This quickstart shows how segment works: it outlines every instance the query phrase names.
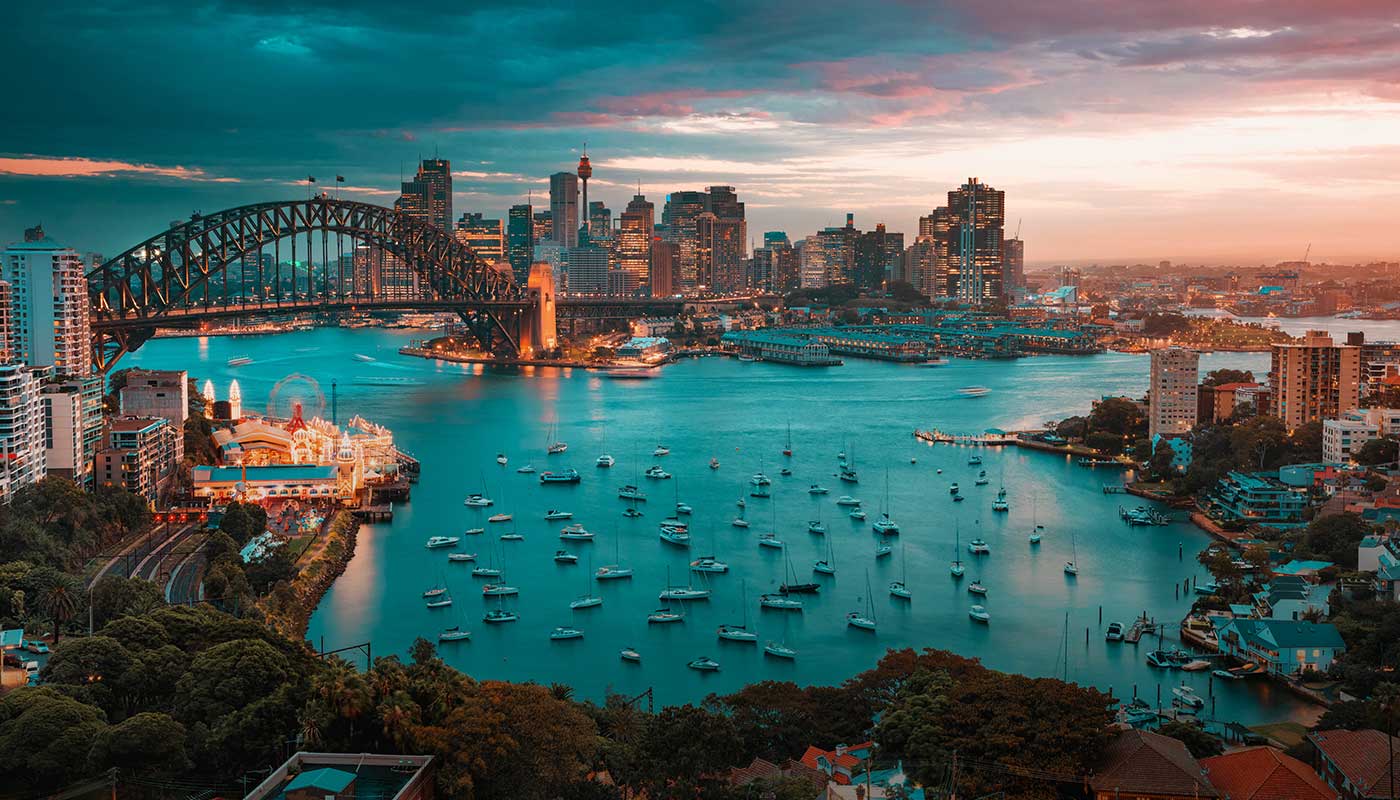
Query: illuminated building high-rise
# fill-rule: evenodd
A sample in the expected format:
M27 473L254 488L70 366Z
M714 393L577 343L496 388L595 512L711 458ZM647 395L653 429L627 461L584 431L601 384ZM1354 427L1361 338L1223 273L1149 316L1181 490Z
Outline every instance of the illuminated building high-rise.
M602 201L592 201L587 205L588 217L588 229L590 238L595 241L613 239L612 211Z
M649 276L650 293L652 297L669 297L679 292L677 275L680 259L680 251L678 243L654 235L652 242L651 265Z
M929 239L933 244L931 252L927 253L932 259L930 272L918 279L923 281L922 287L916 280L916 288L930 297L955 297L957 293L959 267L952 257L952 241L956 228L954 216L947 206L941 206L919 219L919 237Z
M674 292L694 291L699 283L696 263L698 242L697 218L706 211L707 193L697 191L679 191L670 193L663 208L662 221L666 231L666 239L677 244L679 252Z
M639 193L633 197L620 217L617 239L618 268L632 274L640 287L647 287L650 282L654 220L654 205Z
M890 275L898 271L903 258L903 234L888 232L883 223L878 223L875 230L857 234L854 246L854 261L853 278L856 285L862 288L877 288L883 285Z
M402 183L400 198L395 207L410 218L428 223L446 232L451 232L453 216L451 167L448 159L422 159L414 179Z
M1354 345L1338 345L1326 331L1308 331L1299 342L1273 345L1270 378L1273 387L1275 412L1290 431L1312 421L1338 418L1342 413L1360 407L1361 347Z
M696 217L696 289L721 293L732 292L742 288L743 281L742 262L744 246L741 237L744 227L742 219L722 218L712 212L707 211Z
M1198 377L1199 352L1178 347L1170 347L1152 351L1150 357L1149 410L1149 438L1159 435L1179 435L1189 433L1196 424L1198 411Z
M506 237L506 252L517 284L524 285L528 282L530 267L534 260L535 231L534 226L534 213L531 204L520 204L509 208Z
M83 261L77 251L64 247L43 235L41 228L37 237L26 237L26 241L11 244L0 256L3 279L10 285L10 358L37 367L53 367L55 375L86 376L92 372L90 305Z
M1025 285L1024 264L1024 241L1019 238L1012 238L1003 240L1003 279L1006 295L1021 299L1024 294Z
M948 208L955 222L950 241L950 256L957 264L958 273L954 296L961 302L977 305L1000 302L1004 295L1002 279L1003 261L1001 247L1003 238L1005 193L980 182L977 178L970 178L961 187L948 193Z
M505 229L500 219L484 219L482 213L465 212L458 221L455 236L462 243L472 248L479 258L489 263L503 262L506 257Z
M554 241L569 247L577 246L579 227L579 177L573 173L559 172L550 176L550 213L552 230L551 237Z

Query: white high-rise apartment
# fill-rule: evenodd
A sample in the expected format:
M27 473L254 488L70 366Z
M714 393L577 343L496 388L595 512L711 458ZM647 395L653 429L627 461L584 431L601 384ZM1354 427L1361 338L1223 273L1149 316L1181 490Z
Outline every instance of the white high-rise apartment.
M92 371L91 336L88 293L82 258L76 251L62 246L45 237L12 244L3 252L3 279L10 284L10 359L37 367L52 366L54 374L64 376L88 376Z
M1178 435L1190 432L1197 420L1199 354L1195 351L1177 347L1152 351L1150 358L1149 419L1149 438L1159 435Z
M40 400L40 381L42 370L35 370L22 364L0 364L0 503L8 503L19 489L38 482L46 476L45 424L43 406Z

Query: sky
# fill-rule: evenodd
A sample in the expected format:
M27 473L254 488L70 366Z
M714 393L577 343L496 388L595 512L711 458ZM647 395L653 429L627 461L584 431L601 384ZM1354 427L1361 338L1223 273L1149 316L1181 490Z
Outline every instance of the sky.
M6 86L0 118L0 241L12 241L35 222L68 246L114 256L189 214L306 195L305 176L346 176L344 196L389 205L419 157L447 157L454 169L455 209L499 216L533 190L537 205L546 202L549 173L573 169L585 145L595 169L589 193L619 213L638 186L659 207L668 191L732 184L746 203L750 232L785 230L796 239L855 214L856 226L917 233L917 221L971 175L1006 192L1008 236L1020 225L1029 265L1174 261L1247 265L1301 259L1347 263L1400 257L1400 2L1382 0L948 0L606 2L381 0L88 0L82 4L10 0L0 35Z

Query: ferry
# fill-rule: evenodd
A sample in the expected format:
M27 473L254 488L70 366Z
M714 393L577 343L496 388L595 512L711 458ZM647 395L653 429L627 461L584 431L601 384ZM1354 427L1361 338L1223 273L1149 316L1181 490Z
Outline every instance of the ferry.
M507 513L498 513L488 517L488 523L502 523L510 521L513 519L512 515Z
M455 547L460 541L460 537L444 536L431 536L426 543L426 547L430 549L450 547Z
M707 657L700 657L689 662L687 666L692 669L700 671L718 671L720 668L720 663L711 658Z
M477 553L450 553L447 558L449 562L474 562L477 557Z
M571 519L573 515L572 512L550 509L545 515L545 520L550 521Z
M486 612L483 617L483 621L488 624L504 623L517 621L520 618L516 612L499 609L493 609Z
M582 639L585 633L579 628L561 626L556 628L550 633L549 638L554 641L576 639Z
M620 650L620 658L625 661L636 663L640 663L642 658L640 653L635 648L627 647Z
M560 539L568 540L591 541L594 539L594 534L586 529L581 523L575 523L561 529L559 536Z
M646 501L646 495L635 485L628 484L623 486L618 489L618 498L637 501Z
M694 572L715 573L723 573L727 572L729 568L726 562L720 561L711 556L703 556L690 562L689 568Z
M558 563L574 564L578 562L578 556L563 550L558 550L554 555L553 560Z
M614 457L609 454L603 454L598 457L595 463L598 468L611 468L615 463Z
M767 593L760 596L760 607L782 610L802 610L803 606L802 600L778 593Z
M253 359L246 356L236 356L227 360L226 364L230 367L235 367L244 366L253 363Z
M558 472L552 471L547 471L539 474L539 480L541 484L557 484L561 483L574 484L581 482L581 477L577 470L571 468L567 468Z
M968 398L980 398L988 395L992 392L989 388L982 386L966 386L958 389L958 393L961 397Z
M464 500L464 505L470 507L483 508L493 505L493 501L488 497L480 493L471 493Z

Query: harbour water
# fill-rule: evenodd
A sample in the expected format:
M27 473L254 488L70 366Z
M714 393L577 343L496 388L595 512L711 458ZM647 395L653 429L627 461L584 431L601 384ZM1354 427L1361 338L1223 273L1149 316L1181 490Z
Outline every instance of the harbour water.
M1120 354L954 362L934 369L848 359L845 366L820 371L710 357L669 366L654 380L611 380L585 370L488 368L400 357L396 351L415 331L321 329L283 335L155 340L119 365L185 368L201 381L213 378L220 397L237 377L248 409L262 410L275 386L286 377L275 401L281 410L297 394L315 411L314 380L328 398L335 378L340 420L355 412L391 428L401 446L422 460L423 478L391 523L363 527L356 555L311 619L310 640L331 649L371 641L375 654L404 653L412 640L458 624L472 639L439 646L447 662L476 677L572 684L579 696L600 699L607 690L633 695L652 688L659 703L689 702L763 679L835 684L873 665L887 648L935 647L977 657L996 669L1067 679L1151 700L1182 680L1214 698L1215 718L1250 723L1296 717L1308 708L1267 681L1212 682L1209 673L1160 672L1143 661L1153 644L1107 644L1102 629L1143 612L1174 624L1192 600L1176 593L1183 580L1208 578L1193 558L1208 538L1184 520L1153 528L1128 528L1116 512L1140 499L1101 492L1120 472L1079 467L1066 457L1012 448L981 450L916 442L915 427L966 433L1027 426L1084 412L1099 395L1142 394L1147 378L1146 356ZM483 625L482 614L494 605L463 565L423 545L431 535L463 536L459 551L494 559L521 594L505 601L521 618L507 625ZM782 583L787 559L801 581L830 545L837 571L798 613L759 609L758 596ZM669 582L713 589L711 599L688 604L683 624L647 625ZM781 640L799 652L794 662L765 657L760 646L716 641L716 626L746 621L762 640ZM694 507L689 550L660 541L656 527L678 499ZM885 507L901 528L892 555L877 560L871 524ZM542 519L547 509L566 509L598 538L592 543L560 541L560 523ZM580 485L547 486L515 469L528 462L538 469L575 467L584 475ZM1267 371L1267 354L1212 354L1202 358L1202 371L1222 366ZM636 482L650 496L639 519L625 519L617 487ZM848 629L845 614L866 607L867 574L878 631ZM455 601L449 609L425 609L422 591L444 580ZM592 569L619 561L636 572L631 580L594 583ZM729 563L727 575L691 575L688 563L709 554ZM856 523L834 504L842 493L859 496L871 519ZM774 480L770 499L747 497L749 477L761 469ZM853 486L836 479L837 453L851 454L861 482ZM959 531L968 575L959 583L948 574ZM603 597L601 607L571 612L569 602L587 591ZM705 654L721 662L718 673L690 671L685 663ZM581 640L550 641L549 631L564 624L584 629ZM466 508L461 500L475 490L496 500L489 510ZM992 546L989 556L968 555L965 543L979 534ZM554 425L569 451L546 457L545 446ZM906 575L913 599L893 598L886 585ZM973 602L987 606L992 623L980 626L967 617ZM758 546L758 535L771 530L786 543L785 551ZM999 486L1007 489L1010 513L992 513L991 503ZM956 389L971 384L992 389L984 398L961 398ZM551 556L561 548L580 554L576 565L556 565ZM647 480L641 472L656 463L673 475L672 480ZM1035 520L1046 527L1044 541L1034 548L1026 540ZM742 495L751 528L732 527ZM807 522L820 517L830 530L824 537L807 533ZM499 511L515 515L513 523L489 525L484 518ZM1076 549L1079 575L1070 579L1061 567ZM625 645L642 653L640 665L618 659ZM617 458L610 471L593 465L603 451ZM967 593L974 578L990 589L985 599ZM950 501L951 482L959 482L966 502ZM807 494L813 482L831 489L824 497ZM524 541L499 541L506 530L522 533ZM977 470L986 469L990 484L974 486ZM253 359L245 366L226 366L235 355ZM782 455L790 423L793 456ZM966 464L973 452L985 458L981 468ZM671 454L650 455L663 442Z

